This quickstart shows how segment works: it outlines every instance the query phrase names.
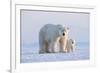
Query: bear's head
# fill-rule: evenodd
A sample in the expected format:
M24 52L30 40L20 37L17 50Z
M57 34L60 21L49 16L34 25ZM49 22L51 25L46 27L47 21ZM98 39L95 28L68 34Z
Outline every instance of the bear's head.
M59 34L57 34L61 37L65 37L68 36L69 28L62 25L57 25L58 31Z

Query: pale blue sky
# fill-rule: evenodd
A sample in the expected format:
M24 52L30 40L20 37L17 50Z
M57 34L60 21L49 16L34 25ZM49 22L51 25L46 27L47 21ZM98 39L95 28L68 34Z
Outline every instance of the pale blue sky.
M65 25L65 26L70 28L69 37L76 40L78 42L89 42L89 14L87 13L79 13L63 12L50 12L46 11L48 12L44 11L46 12L42 11L38 11L26 10L21 10L21 32L22 38L21 36L22 44L32 44L38 42L38 35L40 28L46 24L60 24Z

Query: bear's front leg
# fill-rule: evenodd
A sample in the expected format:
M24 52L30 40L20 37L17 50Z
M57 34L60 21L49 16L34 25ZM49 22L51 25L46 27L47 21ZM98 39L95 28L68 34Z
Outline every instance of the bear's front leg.
M65 47L63 46L65 45L61 45L60 48L60 50L58 50L62 53L66 53L67 51Z
M57 50L56 45L57 45L53 40L49 45L49 50L48 48L49 53L56 53L56 48Z
M61 39L60 42L60 50L58 50L62 53L66 53L67 51L66 46L67 42L66 41Z

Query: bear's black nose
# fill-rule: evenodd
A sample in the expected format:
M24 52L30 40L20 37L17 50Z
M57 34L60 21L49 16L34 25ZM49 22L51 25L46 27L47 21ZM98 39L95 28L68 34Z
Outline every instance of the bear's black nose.
M65 33L63 33L63 36L65 36Z

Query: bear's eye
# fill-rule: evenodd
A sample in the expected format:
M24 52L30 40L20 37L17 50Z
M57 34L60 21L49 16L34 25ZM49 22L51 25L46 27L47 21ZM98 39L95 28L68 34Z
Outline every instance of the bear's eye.
M65 36L65 33L63 33L63 36Z

